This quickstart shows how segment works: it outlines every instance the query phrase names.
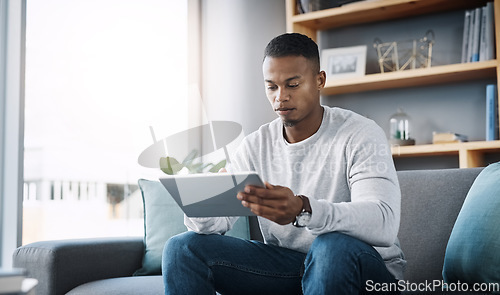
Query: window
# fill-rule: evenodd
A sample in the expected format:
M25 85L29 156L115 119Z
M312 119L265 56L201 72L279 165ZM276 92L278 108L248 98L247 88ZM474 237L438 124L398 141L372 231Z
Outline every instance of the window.
M157 178L161 172L157 169L142 168L137 163L137 156L153 142L149 126L154 128L156 137L160 138L188 128L187 83L187 1L136 0L50 0L40 1L28 0L27 8L26 51L25 150L23 220L23 244L41 240L108 236L143 235L142 202L137 185L138 178Z

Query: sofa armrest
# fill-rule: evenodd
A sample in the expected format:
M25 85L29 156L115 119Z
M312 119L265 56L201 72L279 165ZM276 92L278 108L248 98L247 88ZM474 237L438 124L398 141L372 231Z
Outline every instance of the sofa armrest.
M87 282L101 279L130 276L141 267L144 248L143 237L131 237L129 238L107 238L49 241L36 242L17 248L13 255L14 267L26 269L28 276L38 279L37 294L64 294L75 287Z

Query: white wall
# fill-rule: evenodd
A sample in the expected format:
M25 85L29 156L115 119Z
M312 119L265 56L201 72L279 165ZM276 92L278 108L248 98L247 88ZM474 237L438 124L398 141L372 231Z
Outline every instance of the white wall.
M258 129L259 126L276 118L265 95L261 64L265 47L272 38L286 32L285 5L285 0L204 0L201 7L202 63L202 96L210 120L225 120L239 122L243 127L244 134L248 134Z

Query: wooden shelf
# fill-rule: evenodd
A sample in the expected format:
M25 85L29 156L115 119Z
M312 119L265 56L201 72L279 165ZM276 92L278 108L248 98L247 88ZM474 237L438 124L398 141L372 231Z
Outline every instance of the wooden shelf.
M375 90L421 86L426 85L442 84L454 82L468 81L478 79L496 78L498 64L497 60L491 60L489 61L439 66L428 68L384 73L372 74L360 77L327 81L326 85L322 92L323 95L331 95L347 93L352 93Z
M410 146L395 146L391 147L391 151L394 158L403 157L435 156L446 155L459 155L459 164L460 168L480 167L484 166L483 157L484 154L493 152L500 153L500 140L495 141L480 141L457 143L431 144Z
M295 4L295 0L287 0L287 30L290 32L297 32L306 34L315 40L317 39L316 34L318 30L323 30L358 24L389 20L445 11L474 8L483 5L489 1L483 0L477 0L473 1L467 0L395 0L373 1L364 1L348 4L341 7L328 9L298 15Z

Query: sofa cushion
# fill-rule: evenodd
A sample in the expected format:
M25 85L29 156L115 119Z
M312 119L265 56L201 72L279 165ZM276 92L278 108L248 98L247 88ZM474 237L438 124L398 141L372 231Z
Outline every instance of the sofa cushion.
M161 274L161 258L164 245L169 238L186 230L184 223L184 215L182 211L164 187L159 181L155 181L140 179L138 183L142 193L144 212L144 230L145 234L144 239L145 246L142 267L133 274L136 275L156 275ZM232 236L249 239L250 235L249 231L248 218L244 217L239 219L231 230L227 234Z
M437 280L442 280L443 263L446 246L455 221L465 198L474 180L480 172L482 168L464 169L423 170L413 171L398 171L398 177L402 194L401 205L401 223L398 235L407 265L404 278L413 283L422 283Z
M144 276L140 277L128 277L107 279L90 282L79 286L67 293L67 295L86 295L90 294L95 295L117 295L130 294L153 295L157 295L164 294L164 288L163 281L161 276Z
M450 283L459 281L465 283L496 283L500 282L500 239L498 232L500 225L500 162L487 166L480 174L471 187L453 228L446 250L443 271L443 277L446 282Z

